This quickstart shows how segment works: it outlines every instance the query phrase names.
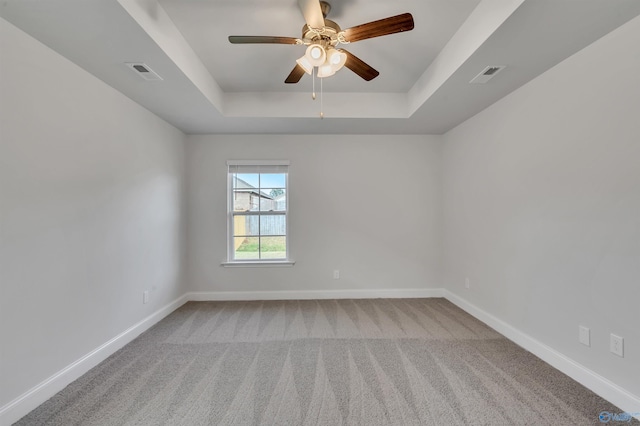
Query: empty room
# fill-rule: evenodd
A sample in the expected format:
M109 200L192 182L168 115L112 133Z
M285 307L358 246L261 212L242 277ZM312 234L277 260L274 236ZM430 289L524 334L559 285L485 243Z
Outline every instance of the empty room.
M0 2L0 425L583 425L640 423L640 1L636 0L125 0L8 0Z

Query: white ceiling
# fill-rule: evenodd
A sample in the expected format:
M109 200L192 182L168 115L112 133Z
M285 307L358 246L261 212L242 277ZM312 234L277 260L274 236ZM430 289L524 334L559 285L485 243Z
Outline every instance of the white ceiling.
M394 134L442 134L618 26L640 14L640 0L356 0L333 0L328 18L337 22L343 29L408 11L414 16L415 30L362 41L345 46L348 50L381 72L379 78L366 82L346 68L323 80L323 120L319 120L320 102L311 100L312 78L306 74L298 84L288 85L283 82L305 47L293 45L231 45L227 35L266 35L300 37L304 20L295 0L61 0L6 0L0 3L1 16L118 90L187 133ZM489 65L507 65L506 69L485 85L471 85L468 81ZM144 62L162 77L163 81L145 81L124 65L128 62Z

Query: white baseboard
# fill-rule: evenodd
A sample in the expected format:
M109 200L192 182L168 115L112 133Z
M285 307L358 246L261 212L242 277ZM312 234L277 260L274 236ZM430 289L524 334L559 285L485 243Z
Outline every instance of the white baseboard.
M512 341L578 382L595 393L617 406L627 413L634 413L635 417L640 417L640 398L564 355L505 322L474 305L457 295L443 288L443 297L500 333Z
M189 300L185 294L147 317L63 369L7 404L0 408L0 425L4 426L12 424L50 398L69 384L81 376L140 335Z
M364 299L387 298L426 298L443 297L443 289L439 288L426 288L422 289L357 289L335 290L303 290L281 291L225 291L203 292L191 292L187 294L190 301L239 301L262 300L298 300L321 299Z

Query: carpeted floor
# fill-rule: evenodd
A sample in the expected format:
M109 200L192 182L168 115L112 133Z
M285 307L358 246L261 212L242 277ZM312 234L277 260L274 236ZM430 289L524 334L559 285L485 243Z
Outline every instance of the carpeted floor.
M600 412L621 413L617 408L443 299L379 299L353 300L222 302L189 302L19 421L18 425L341 425L602 425L598 418Z

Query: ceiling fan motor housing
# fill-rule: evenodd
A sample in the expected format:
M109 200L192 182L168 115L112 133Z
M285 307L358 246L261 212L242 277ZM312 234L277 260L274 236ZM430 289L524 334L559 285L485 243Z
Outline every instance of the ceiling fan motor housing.
M335 47L339 43L338 35L342 30L338 24L331 20L325 19L325 26L320 29L310 28L306 23L302 29L302 38L305 43L318 43L318 42Z

